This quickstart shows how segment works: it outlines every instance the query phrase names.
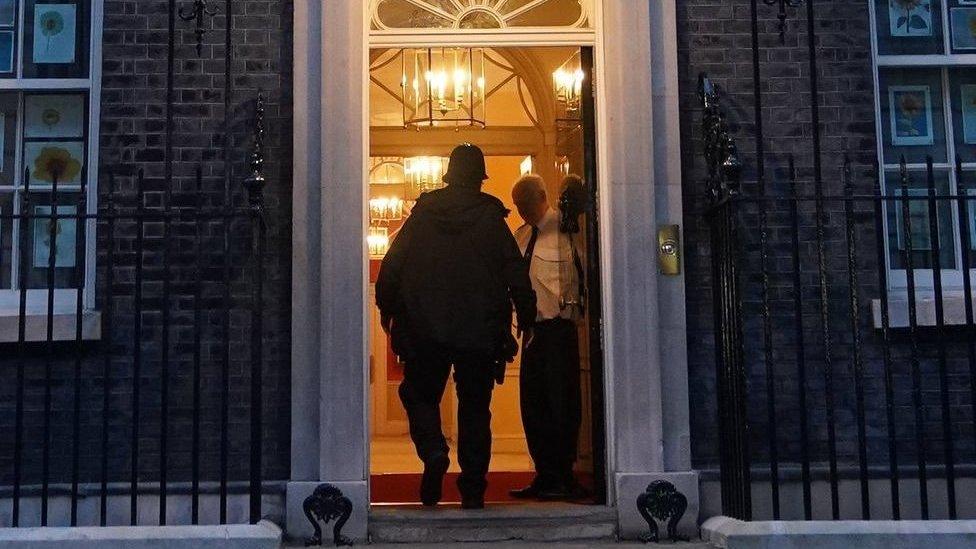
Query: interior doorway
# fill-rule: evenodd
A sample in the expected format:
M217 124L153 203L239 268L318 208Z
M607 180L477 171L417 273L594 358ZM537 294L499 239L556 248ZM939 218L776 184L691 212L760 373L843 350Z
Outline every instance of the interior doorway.
M482 190L499 198L510 210L509 227L514 231L523 224L512 203L511 188L521 175L535 172L545 179L550 206L557 209L563 178L572 173L582 178L590 200L578 236L586 289L584 315L578 323L580 342L580 381L583 397L583 418L576 469L579 480L594 492L593 501L602 503L605 497L602 349L600 345L600 296L594 108L591 82L593 49L576 47L529 47L463 48L429 47L370 49L369 92L369 294L370 491L372 504L416 503L422 467L408 435L406 415L397 393L404 372L382 329L375 304L374 283L384 254L419 194L438 188L450 151L462 141L477 144L485 151L489 178ZM496 386L492 402L493 449L486 500L490 503L508 502L508 490L529 484L534 472L526 444L519 408L520 356L507 368L504 385ZM456 397L450 381L442 403L443 429L451 447L452 466L445 487L445 503L460 501L453 482L456 472ZM418 98L415 90L428 82L434 93Z

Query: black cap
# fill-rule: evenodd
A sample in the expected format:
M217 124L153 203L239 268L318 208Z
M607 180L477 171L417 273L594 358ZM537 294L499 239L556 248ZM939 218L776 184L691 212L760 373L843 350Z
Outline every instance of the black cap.
M482 182L488 178L484 155L480 148L470 143L462 143L452 151L447 172L443 177L443 181L448 184L480 186Z

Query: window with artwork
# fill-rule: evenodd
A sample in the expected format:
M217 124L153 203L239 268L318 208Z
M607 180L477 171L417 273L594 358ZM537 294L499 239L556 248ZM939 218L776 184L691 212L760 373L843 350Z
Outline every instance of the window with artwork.
M927 158L932 158L936 191L940 195L956 194L961 189L959 178L963 177L966 193L976 193L976 0L874 0L873 22L879 151L884 189L889 196L901 196L903 183L899 165L903 158L908 168L908 194L917 197L928 196ZM932 225L928 203L920 200L912 202L906 224L901 204L888 203L886 220L890 269L895 272L894 281L903 281L906 267L906 225L911 227L912 263L916 269L932 269ZM940 262L947 287L961 288L963 268L976 269L976 203L970 202L969 219L960 219L957 204L940 200L936 212L941 247ZM962 266L962 231L969 231L973 248L969 265ZM922 273L920 280L924 286L931 282L931 273ZM957 174L954 167L957 158L961 160L962 172Z
M97 121L92 100L98 81L92 73L93 4L93 0L0 0L0 77L6 81L0 94L0 314L16 314L21 291L28 290L29 308L36 311L42 301L46 303L46 289L51 279L57 292L55 306L73 303L64 292L87 286L85 263L93 240L76 216L93 206L92 187L92 136L97 134ZM23 222L24 207L37 217ZM81 196L83 190L92 196Z

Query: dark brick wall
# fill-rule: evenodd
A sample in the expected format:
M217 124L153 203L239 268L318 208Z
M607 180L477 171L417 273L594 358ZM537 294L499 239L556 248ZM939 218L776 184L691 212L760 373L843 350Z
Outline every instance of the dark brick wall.
M106 0L103 41L101 134L96 141L100 149L100 201L106 203L110 172L116 176L117 202L128 216L136 202L136 173L144 171L145 208L161 208L167 188L171 191L173 208L186 208L196 203L196 169L202 172L202 203L209 209L224 204L223 139L228 130L234 143L232 194L238 207L246 202L243 187L256 96L260 89L267 99L266 176L267 243L264 261L263 342L264 478L288 479L290 438L290 341L292 0L239 0L235 2L232 124L224 128L224 2L208 2L220 13L207 21L202 54L197 56L193 23L177 21L172 181L165 180L168 1L162 0ZM110 294L115 313L104 323L112 335L99 344L86 344L80 353L70 345L58 346L51 355L51 481L70 479L75 356L81 356L80 481L100 480L104 357L110 356L109 403L109 474L112 481L129 480L131 452L136 256L137 224L131 219L120 219L111 239L103 222L99 231L98 304L104 312ZM175 222L169 229L167 270L163 268L163 231L158 221L146 222L141 346L139 466L140 481L159 479L162 308L170 307L168 474L170 481L189 480L194 327L195 225ZM231 480L248 477L250 401L250 293L254 282L249 220L244 216L231 229L232 299L229 378L229 463ZM201 223L203 279L201 392L202 474L205 480L217 480L220 449L221 356L225 339L222 332L223 224L211 218ZM30 483L40 480L45 372L42 345L16 355L12 345L3 356L0 386L0 485L11 482L16 356L26 357L24 480ZM170 298L163 305L162 277L170 276ZM113 270L114 284L110 291L105 287L109 268ZM115 262L107 265L108 246L115 250Z
M696 467L715 467L718 460L718 425L710 243L706 220L705 173L700 136L701 113L696 89L698 74L704 70L726 93L723 100L745 163L743 195L757 195L753 70L749 0L691 0L677 3L681 98L691 399L693 456ZM827 308L833 381L829 387L821 315L814 207L812 201L800 204L801 291L810 453L813 462L827 461L827 386L834 396L837 451L842 466L856 463L858 442L844 207L840 200L825 202L824 245L829 299ZM843 155L850 155L856 194L873 194L876 147L868 3L830 0L815 3L824 191L829 195L843 194ZM784 44L780 42L777 8L759 3L766 180L771 196L789 194L787 155L796 156L798 194L811 197L814 192L811 104L805 6L789 10ZM800 455L798 386L791 255L792 230L786 201L769 202L768 261L773 333L772 365L779 459L796 464ZM879 298L873 203L858 202L853 220L857 242L855 253L864 374L864 395L868 456L871 464L888 464L886 402L881 340L870 324L869 300ZM769 427L761 309L760 236L757 203L744 203L737 212L744 318L751 452L757 462L768 460ZM972 412L963 336L950 333L948 371L950 411L957 461L973 462ZM910 357L907 336L900 330L892 347L893 399L899 457L903 466L915 464L917 457ZM926 456L930 463L942 463L944 444L935 339L931 329L921 332L920 367Z

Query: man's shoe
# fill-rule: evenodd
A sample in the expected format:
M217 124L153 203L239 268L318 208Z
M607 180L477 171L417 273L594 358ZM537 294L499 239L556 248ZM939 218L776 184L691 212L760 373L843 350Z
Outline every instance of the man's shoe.
M483 497L462 497L462 501L461 505L462 509L469 510L477 510L484 509L485 505Z
M574 491L568 486L564 484L558 484L538 490L537 499L544 501L567 501L575 499L574 496Z
M442 495L443 478L449 467L450 460L446 454L441 453L426 461L421 482L420 493L421 501L424 506L435 506L440 502Z
M510 490L509 494L512 498L519 499L535 499L539 496L540 489L537 483L533 482L533 483L523 488Z

